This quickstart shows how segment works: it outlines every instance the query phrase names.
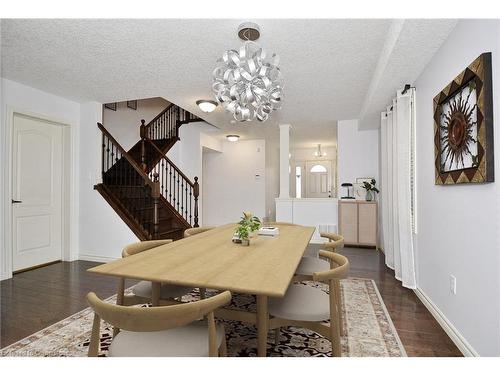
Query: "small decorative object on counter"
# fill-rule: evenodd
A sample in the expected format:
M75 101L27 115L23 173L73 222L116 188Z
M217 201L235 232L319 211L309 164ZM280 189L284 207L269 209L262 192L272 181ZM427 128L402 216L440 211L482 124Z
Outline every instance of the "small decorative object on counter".
M250 242L249 238L251 237L252 233L256 231L260 228L261 224L260 219L255 216L249 212L244 212L242 217L234 234L233 238L233 242L240 243L244 246L249 246Z
M366 201L372 201L374 198L374 196L372 192L379 193L379 191L376 187L376 180L372 178L370 182L367 181L363 182L363 183L362 187L366 190Z
M353 184L351 183L342 183L341 186L345 188L346 188L347 194L347 195L341 197L341 199L355 199L355 197L351 195L351 192L353 192Z
M258 231L258 235L265 236L270 236L274 237L279 235L279 228L270 226L262 226Z

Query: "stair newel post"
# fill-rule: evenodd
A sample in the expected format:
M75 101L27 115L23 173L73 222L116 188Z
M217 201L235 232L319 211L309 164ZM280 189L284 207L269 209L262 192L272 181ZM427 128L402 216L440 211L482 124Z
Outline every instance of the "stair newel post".
M146 144L147 132L146 128L145 121L143 118L141 121L140 131L141 143L141 168L145 171L147 170L146 159Z
M198 177L194 177L193 191L194 201L194 223L193 227L199 227L198 220L198 206L199 188Z
M153 176L154 176L154 183L152 191L153 205L153 239L158 239L159 227L159 207L160 189L159 174L155 172Z

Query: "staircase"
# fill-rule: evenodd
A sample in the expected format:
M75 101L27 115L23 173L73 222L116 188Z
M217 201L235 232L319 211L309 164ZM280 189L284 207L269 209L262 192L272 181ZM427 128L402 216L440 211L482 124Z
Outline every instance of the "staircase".
M197 177L192 181L165 155L179 139L178 133L181 125L203 120L174 104L170 105L146 125L143 119L140 128L140 140L127 152L123 148L102 124L97 124L102 133L102 183L93 186L104 198L140 240L163 239L171 239L176 240L182 238L184 230L191 227L198 227L198 206L199 186Z

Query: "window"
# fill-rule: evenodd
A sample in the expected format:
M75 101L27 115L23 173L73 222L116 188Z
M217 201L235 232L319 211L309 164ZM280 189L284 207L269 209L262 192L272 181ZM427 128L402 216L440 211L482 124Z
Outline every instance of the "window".
M327 171L327 170L324 166L317 164L312 167L310 171L312 173L326 173Z
M296 198L301 198L302 183L301 174L301 168L302 167L298 166L296 168Z

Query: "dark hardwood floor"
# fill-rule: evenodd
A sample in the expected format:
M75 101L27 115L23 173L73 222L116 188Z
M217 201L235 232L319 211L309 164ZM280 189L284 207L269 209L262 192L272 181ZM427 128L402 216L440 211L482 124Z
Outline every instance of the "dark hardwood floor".
M13 279L1 281L1 302L0 306L1 324L0 347L4 347L87 307L85 296L89 291L94 291L103 299L116 293L117 282L114 278L89 274L86 270L99 263L83 261L74 262L63 262L14 275ZM383 254L371 249L344 248L341 252L349 258L351 265L350 276L374 279L377 285L403 344L409 356L461 356L460 352L425 307L411 290L405 289L394 277L393 271L385 267ZM313 253L317 251L318 245L311 245L307 252Z
M350 259L350 276L374 279L400 338L409 356L425 356L429 357L440 356L462 356L462 354L412 290L402 287L401 282L394 278L394 272L386 267L383 253L372 249L352 248L344 248L339 252Z

